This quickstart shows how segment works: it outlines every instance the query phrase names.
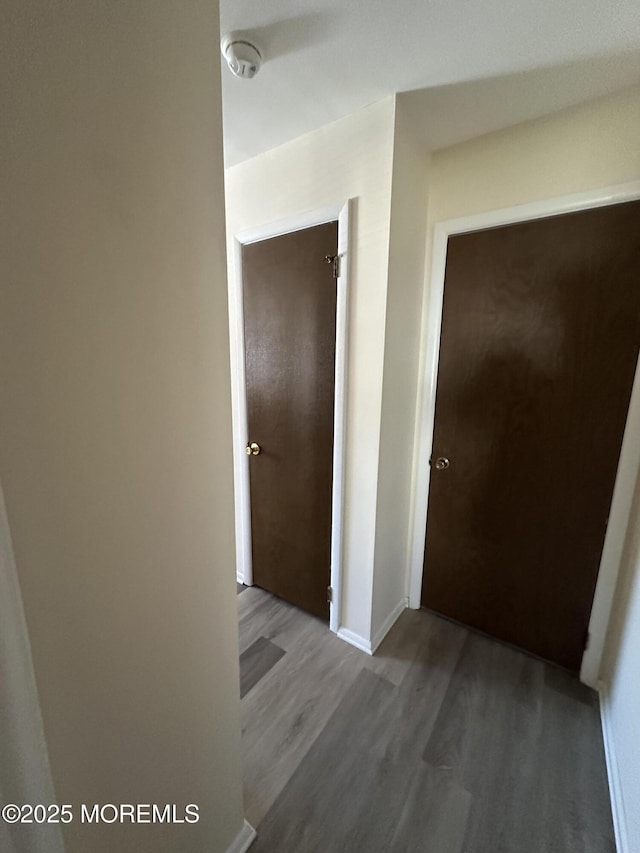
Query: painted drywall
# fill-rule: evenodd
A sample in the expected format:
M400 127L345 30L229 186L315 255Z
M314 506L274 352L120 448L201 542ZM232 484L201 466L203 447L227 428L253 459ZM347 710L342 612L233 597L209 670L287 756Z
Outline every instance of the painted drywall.
M385 336L383 388L379 461L376 526L372 637L379 635L389 617L407 597L406 579L408 570L410 506L417 378L420 343L420 321L423 290L427 210L427 185L430 156L416 138L411 117L402 96L397 96L395 113L387 304Z
M640 572L640 477L637 484L631 520L623 554L620 576L613 607L602 675L605 688L605 711L611 747L614 753L612 786L616 799L615 803L620 853L630 853L640 849Z
M0 683L3 687L0 691L0 804L55 803L55 798L34 675L29 641L2 489L0 487ZM0 819L0 849L5 853L64 853L60 827L36 823L24 824L12 824Z
M54 784L59 803L115 803L198 804L198 824L84 824L77 818L63 829L68 853L225 852L242 827L239 702L233 525L231 425L217 4L208 0L138 0L134 3L28 0L4 6L1 65L2 161L0 337L0 465Z
M637 142L640 135L640 87L636 86L608 97L597 99L558 113L478 138L469 142L434 152L432 176L429 197L429 225L439 221L636 180L640 175L640 152Z
M227 227L230 248L234 234L274 223L297 214L339 204L350 198L354 200L352 207L348 344L346 454L341 626L364 639L370 638L371 623L377 487L387 286L393 143L394 99L388 98L357 113L226 170ZM242 457L243 446L235 447L236 461ZM237 316L231 315L231 329L236 328ZM230 282L235 272L230 268Z

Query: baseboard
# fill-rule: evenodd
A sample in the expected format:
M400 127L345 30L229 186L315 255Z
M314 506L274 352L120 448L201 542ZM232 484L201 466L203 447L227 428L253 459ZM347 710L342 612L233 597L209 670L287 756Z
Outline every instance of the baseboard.
M337 632L337 636L353 646L369 655L373 654L372 646L370 641L344 627L340 627Z
M391 612L381 627L376 633L372 640L369 640L344 627L339 628L336 635L353 646L369 655L373 655L400 615L408 605L408 600L405 596L396 606Z
M249 848L255 839L257 834L255 829L244 819L243 825L237 836L227 850L227 853L245 853Z
M632 853L628 836L627 825L616 751L611 723L610 710L607 686L601 681L598 686L600 697L600 706L601 720L612 813L617 853Z
M408 607L408 597L403 597L390 613L380 628L373 637L371 644L372 649L371 654L374 654L403 611Z

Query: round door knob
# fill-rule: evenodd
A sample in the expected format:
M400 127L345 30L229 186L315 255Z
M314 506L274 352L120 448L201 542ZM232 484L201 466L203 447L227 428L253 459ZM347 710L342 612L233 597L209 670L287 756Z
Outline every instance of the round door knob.
M438 457L435 462L435 466L436 470L445 470L450 466L450 462L448 458L444 457Z
M261 452L261 447L255 442L251 442L246 445L245 451L247 455L251 455L258 456Z

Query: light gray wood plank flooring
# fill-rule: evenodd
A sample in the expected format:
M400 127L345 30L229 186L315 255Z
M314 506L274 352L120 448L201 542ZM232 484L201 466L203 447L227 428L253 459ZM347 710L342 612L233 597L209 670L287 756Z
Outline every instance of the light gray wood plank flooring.
M424 611L405 611L374 658L343 643L322 623L253 586L238 596L241 653L252 685L242 700L245 814L259 832L251 853L574 853L612 853L614 846L597 695L560 670Z

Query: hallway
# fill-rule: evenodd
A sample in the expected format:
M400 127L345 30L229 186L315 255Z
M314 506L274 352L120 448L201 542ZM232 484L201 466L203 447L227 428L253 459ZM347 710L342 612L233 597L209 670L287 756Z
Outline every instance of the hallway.
M239 603L245 800L245 815L259 833L251 851L258 853L406 853L410 851L441 853L606 853L615 851L597 698L596 694L558 669L423 611L405 611L373 659L330 634L325 624L255 587L239 589Z

